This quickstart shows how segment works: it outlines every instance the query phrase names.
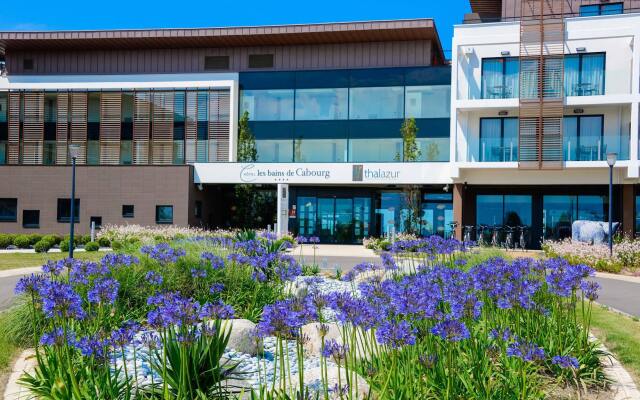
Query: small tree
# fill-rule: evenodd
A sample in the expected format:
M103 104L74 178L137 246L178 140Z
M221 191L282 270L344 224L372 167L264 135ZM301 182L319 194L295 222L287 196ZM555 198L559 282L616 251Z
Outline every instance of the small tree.
M406 185L403 190L408 213L407 213L405 221L406 232L418 235L420 232L421 222L421 212L420 185ZM404 120L400 132L403 142L403 155L397 154L396 160L406 162L415 162L420 160L422 154L417 141L417 137L418 129L414 118L409 118Z
M238 144L237 157L239 162L254 162L258 160L258 157L255 138L249 127L249 115L248 111L245 111L239 121L238 132Z

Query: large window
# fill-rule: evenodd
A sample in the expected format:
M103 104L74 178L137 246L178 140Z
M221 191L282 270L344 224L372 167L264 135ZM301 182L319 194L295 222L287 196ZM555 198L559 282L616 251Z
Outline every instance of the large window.
M246 90L242 92L241 109L241 113L247 111L251 120L256 121L294 120L294 89L278 89L276 90Z
M395 87L369 87L351 88L349 94L349 119L400 119L404 118L404 87L397 86Z
M293 162L293 143L291 139L256 139L257 161L266 163L271 162Z
M635 206L635 232L637 237L640 236L640 195L636 195Z
M572 223L577 220L605 221L607 213L608 201L607 196L595 195L548 195L543 197L543 206L544 236L548 239L560 240L571 236L572 232Z
M402 139L399 137L395 138L354 138L350 139L349 152L349 162L393 162L401 159L402 155Z
M323 138L315 139L298 137L294 142L294 162L347 162L347 138Z
M477 225L494 226L508 226L513 227L526 226L530 227L532 223L532 197L529 195L478 195L476 198L476 219Z
M408 86L405 88L406 118L450 118L450 85L443 85L441 86Z
M17 199L13 198L2 198L0 201L0 222L17 222Z
M0 165L6 163L7 152L8 130L7 114L8 106L8 94L9 93L5 92L0 94Z
M601 95L605 94L605 53L594 53L592 54L577 54L565 56L565 90L566 96L584 96Z
M563 124L563 130L564 152L565 161L597 161L606 159L607 147L603 140L603 116L570 116L564 117Z
M424 236L437 235L445 237L450 237L452 233L451 229L453 220L453 195L450 193L428 193L423 195L421 222L421 234Z
M68 198L62 198L57 200L57 221L60 222L66 223L70 222L71 218L71 200ZM75 199L74 206L74 223L79 223L80 207L80 199Z
M622 14L624 11L624 3L606 3L604 4L600 4L584 5L580 6L580 16L590 16L609 15Z
M481 162L514 162L518 160L518 118L480 118L480 146L479 153Z
M326 88L324 89L297 89L295 93L295 120L342 120L348 118L348 88Z
M40 227L40 210L23 210L23 219L22 224L23 228L31 229Z
M482 99L499 99L514 98L518 97L518 87L519 65L518 58L512 57L507 57L503 58L490 58L482 60Z
M90 165L98 165L100 162L100 141L101 103L101 94L97 92L91 92L88 94L87 115L87 156L86 163Z
M173 206L169 205L156 205L156 224L173 224Z

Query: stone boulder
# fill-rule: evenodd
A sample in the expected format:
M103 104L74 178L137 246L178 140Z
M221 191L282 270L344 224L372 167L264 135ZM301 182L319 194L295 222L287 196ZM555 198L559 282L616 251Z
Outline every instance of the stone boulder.
M236 350L237 352L249 354L254 356L258 354L259 350L255 335L255 331L256 325L251 321L244 319L232 319L230 320L222 320L223 327L231 327L231 333L227 347Z
M320 356L322 349L322 338L320 332L321 323L310 323L302 327L302 333L305 338L304 347L305 354L309 355ZM329 340L335 340L342 345L342 338L339 326L335 323L326 323L328 330L325 336L325 342Z
M370 386L364 378L355 373L351 373L343 368L339 368L334 364L327 364L327 380L329 391L329 398L333 400L348 398L349 385L347 385L347 374L351 377L355 377L355 384L351 383L351 389L354 394L354 398L363 399L375 399L374 393L370 393ZM305 369L303 378L305 386L310 389L311 392L320 393L320 398L323 398L323 386L320 365L309 369ZM298 382L298 374L292 376L292 382ZM341 397L339 390L344 392ZM338 388L339 380L342 385Z
M572 241L594 244L602 244L608 242L609 236L609 229L608 222L577 220L572 225ZM615 222L611 225L613 230L612 234L615 234L619 226L619 222Z

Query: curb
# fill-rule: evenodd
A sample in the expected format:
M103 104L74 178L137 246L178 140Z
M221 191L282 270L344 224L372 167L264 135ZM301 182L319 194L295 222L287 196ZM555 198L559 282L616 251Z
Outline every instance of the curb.
M20 400L32 398L33 395L25 388L18 383L18 381L25 372L33 372L36 365L35 353L33 349L27 349L22 352L15 361L11 370L3 396L4 400Z
M599 345L598 349L610 355L601 358L601 360L604 365L604 373L612 382L609 390L614 394L613 400L640 400L640 393L632 378L625 368L621 364L610 352L596 337L591 336L591 340L597 341Z
M638 277L623 275L614 274L602 272L596 272L595 277L598 278L614 280L622 281L632 283L640 284L640 277Z
M41 272L41 266L37 266L39 267L27 267L19 268L4 270L0 271L0 278L4 278L16 276L27 275L32 273L36 273Z

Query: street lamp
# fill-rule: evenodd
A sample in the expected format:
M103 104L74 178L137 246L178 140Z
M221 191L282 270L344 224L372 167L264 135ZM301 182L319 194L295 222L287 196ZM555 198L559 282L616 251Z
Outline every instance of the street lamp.
M75 176L76 160L79 155L80 151L80 144L69 144L69 155L71 159L72 163L72 181L71 192L70 215L70 229L69 252L69 258L73 258L74 244L75 205Z
M613 169L616 163L617 159L617 153L607 153L607 163L609 167L609 206L608 213L609 229L608 240L610 255L610 257L613 257L613 234L612 230L613 225L612 221L613 199Z

